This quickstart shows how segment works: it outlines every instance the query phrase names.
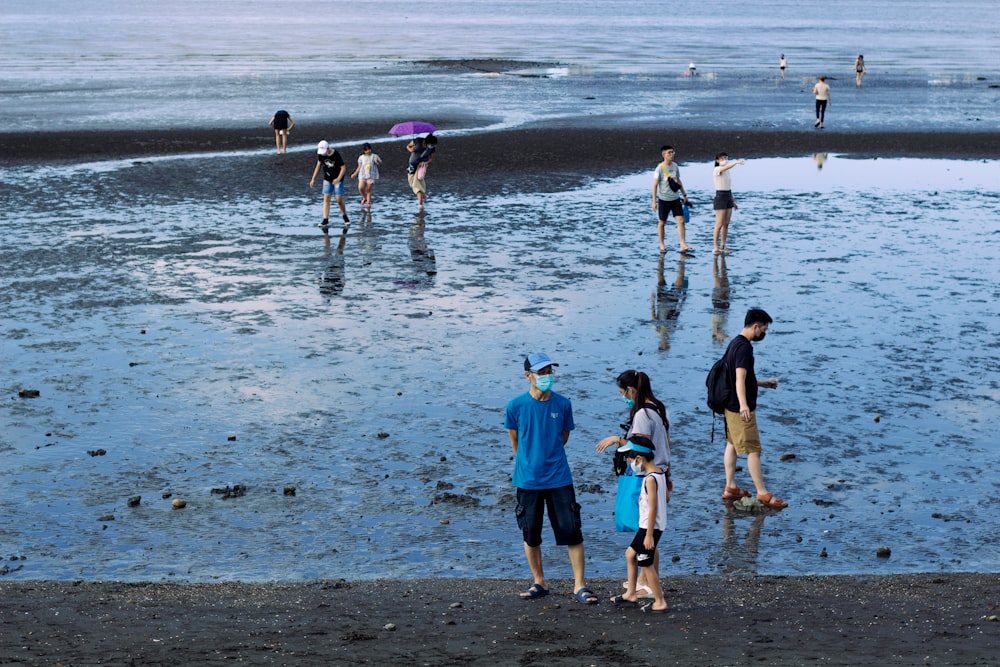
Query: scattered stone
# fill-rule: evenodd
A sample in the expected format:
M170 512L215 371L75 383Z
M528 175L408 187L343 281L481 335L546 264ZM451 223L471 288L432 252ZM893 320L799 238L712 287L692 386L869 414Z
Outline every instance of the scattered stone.
M166 492L161 495L162 499L169 499L172 495L172 493L168 492Z
M796 543L800 543L804 540L803 539L801 535L797 535L795 539Z
M814 499L813 502L817 505L822 507L835 505L836 503L834 501L830 501L821 499Z
M237 484L231 487L227 485L225 488L212 488L211 491L212 494L220 495L223 500L245 496L246 492L246 486Z
M33 389L22 389L18 392L19 398L38 398L40 395L40 391Z
M98 521L103 522L114 521L115 519L114 515L106 515L101 517L100 518L99 516Z
M397 391L397 396L402 396L403 394L403 392L401 391Z
M935 519L941 519L943 518L943 514L936 512L934 513L932 513L931 517Z
M231 442L237 440L237 438L235 435L231 435L229 436L228 436L227 440Z
M172 501L172 507L175 509L182 509L186 507L186 501L181 498L177 498Z
M679 555L673 555L671 559L672 562L675 563L679 562L681 559Z
M446 462L447 460L446 456L442 455L439 460L442 462Z
M448 525L450 524L450 520L446 518L440 520L440 524L444 525Z
M447 482L443 480L439 480L436 485L436 490L448 490L454 488L454 484Z
M997 622L998 620L998 616L996 615L990 615L986 617L986 620L990 622Z
M140 332L140 334L144 335L146 334L146 330L145 329L141 329Z
M102 449L95 450L88 450L86 453L92 457L103 456L107 454L106 450Z
M820 553L820 557L823 558L827 558L828 556L827 551L824 546L821 551Z
M887 546L880 546L876 551L876 556L879 558L889 558L891 555L891 549Z
M388 438L389 437L389 433L382 431L381 431L377 433L377 438L382 439Z
M128 507L138 507L141 503L141 496L133 496L128 498L127 503Z
M880 415L875 415L873 419L875 423L879 423L880 421Z
M285 486L283 490L283 496L296 496L296 486Z
M795 454L786 453L781 455L780 458L781 461L789 461L797 459Z
M455 602L450 604L450 608L454 609L463 607L463 604L460 602Z
M457 494L446 492L435 495L433 503L450 503L465 507L478 507L480 504L480 499L464 494Z
M388 623L383 626L383 630L390 631L395 631L397 626L393 623Z

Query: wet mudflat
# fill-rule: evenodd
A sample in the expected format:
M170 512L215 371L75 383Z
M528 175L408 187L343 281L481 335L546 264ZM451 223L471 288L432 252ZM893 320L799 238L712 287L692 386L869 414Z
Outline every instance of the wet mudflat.
M820 171L812 157L751 161L733 173L737 202L727 259L711 257L710 164L682 164L685 181L697 200L689 234L696 256L657 255L646 172L590 180L553 192L540 177L488 183L442 177L423 217L393 176L380 184L371 216L363 216L350 189L351 225L320 233L318 195L305 189L309 158L259 155L5 170L2 320L3 485L8 517L1 528L6 579L295 581L317 578L521 577L525 569L514 518L510 450L502 424L503 403L526 387L519 369L524 353L542 348L560 362L556 389L573 399L577 425L568 445L584 516L589 573L617 577L627 536L613 530L614 477L593 444L625 419L613 379L624 368L646 369L671 412L677 489L671 505L663 575L730 573L809 574L995 571L999 561L990 545L1000 495L991 464L990 431L998 416L998 175L995 163L940 160L855 160L831 155ZM721 505L721 445L704 402L704 374L753 305L766 308L776 320L757 352L758 375L779 377L780 389L761 394L760 413L768 484L792 506L780 513L757 517L736 515ZM225 178L245 171L292 186L219 188L217 167ZM33 196L47 181L74 178L74 197ZM234 498L211 491L238 485L246 492ZM38 398L19 398L20 389L38 389ZM875 557L879 546L891 547L890 559ZM562 575L553 551L551 577Z

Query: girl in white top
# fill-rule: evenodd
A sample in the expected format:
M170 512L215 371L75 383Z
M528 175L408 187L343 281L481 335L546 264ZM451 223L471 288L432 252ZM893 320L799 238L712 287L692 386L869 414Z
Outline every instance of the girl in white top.
M713 176L716 192L713 206L716 219L713 235L713 255L730 254L731 250L726 247L729 223L734 209L738 208L733 197L731 187L731 175L728 171L738 165L746 164L744 160L729 162L726 152L721 152L716 156Z
M371 205L371 196L374 183L379 177L379 167L382 161L378 155L373 153L370 143L364 143L362 147L362 154L358 158L358 166L351 175L351 178L358 177L358 187L362 200L362 206L370 211Z

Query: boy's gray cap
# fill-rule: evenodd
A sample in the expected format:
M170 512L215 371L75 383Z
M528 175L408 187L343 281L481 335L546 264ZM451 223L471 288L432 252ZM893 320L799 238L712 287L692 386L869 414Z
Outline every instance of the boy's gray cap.
M559 364L553 363L549 356L543 352L535 352L528 355L524 362L524 367L525 371L536 372L548 366L558 366Z

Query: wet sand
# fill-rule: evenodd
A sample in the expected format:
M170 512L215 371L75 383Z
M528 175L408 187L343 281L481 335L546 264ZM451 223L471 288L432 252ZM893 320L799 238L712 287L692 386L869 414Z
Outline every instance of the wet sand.
M459 118L437 122L451 164L468 173L487 173L499 168L533 173L569 170L600 176L643 168L659 160L659 147L666 142L678 147L680 161L711 159L722 146L732 154L748 157L790 157L821 152L848 153L861 157L935 157L960 159L993 158L1000 153L1000 134L993 132L839 132L835 130L756 130L676 129L644 126L631 121L615 127L590 127L584 118L554 127L536 125L511 130L451 136L447 130L460 130L488 125L489 119ZM143 157L182 153L266 149L273 148L273 131L257 128L178 129L134 131L23 133L0 133L0 165ZM296 131L291 138L291 148L313 145L322 137L334 142L352 142L386 136L385 131L394 121L388 119L362 123L326 123L322 129ZM438 168L444 172L445 161Z
M604 600L618 592L618 581L591 581L603 603L587 608L571 600L567 581L551 581L555 595L529 604L515 598L525 580L451 579L258 585L234 583L192 585L0 581L0 662L16 664L214 664L225 659L265 664L619 664L801 664L807 662L859 665L910 664L993 665L1000 646L1000 579L995 573L877 576L726 577L665 577L665 589L673 611L664 617L616 610ZM435 178L452 191L496 190L544 174L548 188L590 177L625 173L655 164L660 143L677 144L684 160L705 160L721 147L741 156L788 156L824 152L901 157L993 158L1000 150L997 134L933 133L839 134L835 132L756 132L674 131L636 127L613 129L541 128L446 138L447 161L441 161ZM269 148L274 135L254 129L58 135L0 135L0 153L5 164L146 156L188 152ZM218 178L243 178L240 189L251 192L274 181L274 163L255 155L232 160ZM185 163L159 166L161 188L192 187ZM342 126L327 139L350 141L384 132L384 124ZM280 158L283 171L301 173L312 157L306 152ZM390 170L402 165L402 153L387 150ZM467 176L493 173L503 169L506 178L465 180ZM219 179L203 185L214 190Z
M0 663L36 665L67 664L206 665L229 661L254 664L557 665L799 665L809 663L841 665L993 665L1000 650L1000 583L996 575L924 574L878 577L667 578L663 585L671 610L666 616L616 609L606 600L619 584L615 581L589 582L602 599L597 606L581 606L568 595L571 581L551 581L553 595L530 603L517 599L516 592L525 582L504 580L421 580L401 582L314 582L291 585L251 585L234 583L187 585L51 582L0 583Z

